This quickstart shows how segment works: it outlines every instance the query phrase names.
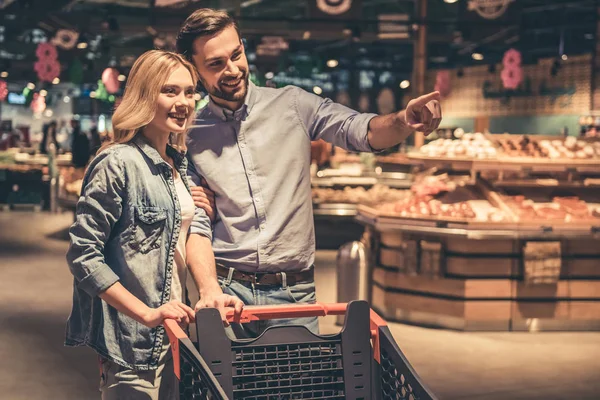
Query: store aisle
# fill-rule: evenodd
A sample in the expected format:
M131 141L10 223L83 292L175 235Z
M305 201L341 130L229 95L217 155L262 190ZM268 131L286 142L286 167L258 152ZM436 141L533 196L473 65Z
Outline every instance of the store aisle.
M72 214L53 215L45 213L0 213L0 398L12 400L23 399L97 399L97 369L93 353L87 349L63 348L64 324L70 308L72 279L63 258L67 247L66 230L72 220ZM396 340L416 369L441 399L596 399L600 390L600 333L465 333L391 324L391 328ZM319 301L335 302L335 251L319 251L317 258L317 288ZM334 325L332 316L322 322L322 332L330 332L339 328Z

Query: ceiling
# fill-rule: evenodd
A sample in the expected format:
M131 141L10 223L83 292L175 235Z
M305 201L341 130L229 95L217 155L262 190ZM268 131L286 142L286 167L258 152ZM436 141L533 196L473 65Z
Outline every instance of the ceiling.
M94 82L107 65L116 65L126 70L136 56L158 45L168 46L186 16L200 6L225 8L238 14L243 33L251 53L261 43L263 35L282 36L289 44L291 57L258 57L253 61L261 72L288 67L301 55L311 55L315 60L313 69L326 71L325 60L332 58L340 59L340 66L349 70L366 67L360 60L368 60L370 69L393 70L400 75L411 75L413 53L412 29L417 24L428 26L428 67L433 68L453 68L479 63L498 63L508 48L517 47L524 55L524 62L535 62L541 57L558 57L562 54L580 54L594 52L597 13L595 0L516 0L502 19L491 21L473 17L473 13L467 11L466 0L448 4L441 0L428 0L428 18L418 19L416 0L362 0L362 9L358 19L311 19L310 0L188 0L169 7L160 7L171 0L0 0L0 26L4 27L4 41L0 41L0 70L10 70L11 79L34 80L35 44L32 38L34 29L39 29L51 38L58 29L75 29L89 41L96 40L87 48L59 52L64 75L71 64L79 60L83 65L85 82ZM381 14L402 14L406 19L392 23L405 33L403 39L383 40L378 37L378 19ZM481 53L485 58L478 62L471 57L474 52Z

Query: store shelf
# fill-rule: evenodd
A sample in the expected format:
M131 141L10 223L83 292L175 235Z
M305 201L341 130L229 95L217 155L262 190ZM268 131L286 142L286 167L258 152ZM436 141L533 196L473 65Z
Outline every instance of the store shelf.
M559 159L555 160L526 157L502 157L491 159L471 159L455 157L454 158L444 157L430 157L424 156L418 153L409 153L408 157L418 163L422 168L437 168L443 170L481 172L488 171L516 171L526 173L546 172L553 173L588 173L600 174L600 160L596 159L583 160L577 159Z
M341 203L334 204L317 204L313 205L313 213L315 216L326 217L347 217L354 218L357 214L357 205L353 204Z
M364 174L360 176L340 176L334 175L330 176L316 177L312 178L312 186L317 187L339 187L352 186L350 187L363 186L368 187L377 184L382 184L397 189L409 189L412 183L412 175L404 173L392 172L393 173L369 174Z
M436 223L426 222L415 220L411 222L406 219L399 221L393 221L389 219L363 215L359 213L356 217L356 221L365 225L372 227L381 232L399 232L421 234L429 236L455 236L478 240L511 239L538 239L549 240L558 239L589 238L600 239L600 219L598 225L586 226L572 226L566 225L559 227L545 226L541 225L534 227L519 226L518 224L507 224L499 223L496 228L492 227L492 223L486 223L489 227L485 229L474 227L469 227L465 224L461 224L441 221Z
M548 187L553 187L569 189L586 188L591 188L600 187L600 180L596 179L586 179L583 181L562 181L550 178L547 179L542 178L538 179L526 179L520 180L510 179L498 180L493 183L496 188L525 188Z

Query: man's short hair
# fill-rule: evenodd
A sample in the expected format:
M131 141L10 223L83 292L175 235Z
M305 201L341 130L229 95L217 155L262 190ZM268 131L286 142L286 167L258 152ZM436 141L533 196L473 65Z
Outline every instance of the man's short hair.
M235 27L239 37L241 38L239 27L237 22L234 18L224 11L207 8L201 8L192 13L185 21L178 34L176 41L176 46L178 53L182 54L187 59L191 61L193 53L193 44L196 39L200 37L213 35L222 31L231 26Z

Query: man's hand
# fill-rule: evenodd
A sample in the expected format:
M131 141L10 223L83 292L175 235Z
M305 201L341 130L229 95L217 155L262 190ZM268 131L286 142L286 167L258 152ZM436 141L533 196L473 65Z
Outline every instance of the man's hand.
M216 214L215 197L214 192L209 189L208 185L204 179L202 179L202 186L195 186L191 187L192 196L195 206L204 209L211 222L215 221Z
M442 113L441 106L439 101L441 97L439 92L433 92L411 100L408 104L405 111L405 115L406 123L412 128L417 131L423 132L426 136L428 135L438 128L442 118Z
M201 295L200 299L195 306L194 311L196 312L202 308L217 308L221 315L222 320L225 326L229 325L226 319L227 309L234 308L236 318L240 316L244 306L244 303L237 297L222 293L221 291L206 295Z

